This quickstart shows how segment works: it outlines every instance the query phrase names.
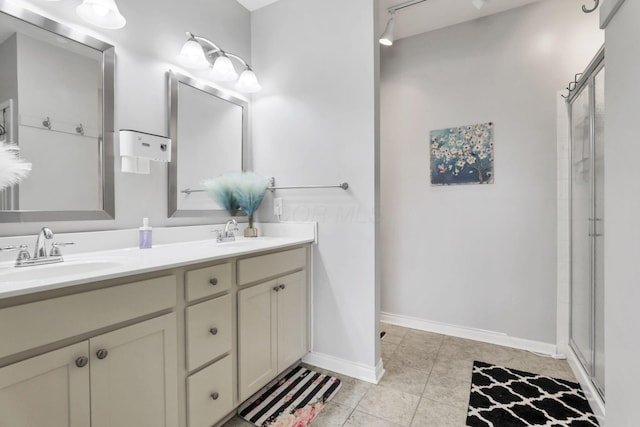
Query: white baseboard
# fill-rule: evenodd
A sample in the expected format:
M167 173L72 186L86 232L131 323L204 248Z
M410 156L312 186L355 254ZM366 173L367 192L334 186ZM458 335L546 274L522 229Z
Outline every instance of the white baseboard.
M380 316L381 321L387 323L410 328L463 338L530 351L561 358L565 355L558 355L556 345L548 343L513 337L503 333L471 328L430 321L412 317L382 312Z
M605 406L603 401L582 366L577 356L571 347L567 351L567 360L583 390L595 415L599 422L601 427L605 427Z
M364 381L377 384L385 373L381 358L375 367L352 362L329 355L320 353L310 352L305 355L302 360L306 363L320 368L325 369Z

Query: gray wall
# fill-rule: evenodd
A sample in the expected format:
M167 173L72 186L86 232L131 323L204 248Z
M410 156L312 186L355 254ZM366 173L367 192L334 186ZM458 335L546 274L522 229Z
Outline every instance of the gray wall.
M294 190L276 192L284 201L284 220L318 221L319 243L314 249L313 269L314 339L313 352L321 357L337 358L352 367L356 364L370 374L378 361L377 342L375 252L376 224L376 109L376 83L375 2L370 0L282 0L252 13L253 63L260 73L264 90L253 100L253 149L255 171L275 178L280 185L335 184L346 181L351 185L349 191L334 189L302 191ZM271 218L271 195L259 212L261 219Z
M556 95L578 71L582 71L603 42L603 33L597 29L597 16L581 13L579 0L547 0L499 14L398 41L390 48L384 48L381 58L381 144L382 312L453 325L505 333L510 336L555 344L556 313ZM430 187L429 131L489 121L495 123L495 184Z
M605 136L605 304L606 404L607 426L630 427L637 425L638 393L635 386L640 380L640 343L638 336L640 289L637 282L640 275L640 224L638 220L640 213L640 180L636 178L637 160L640 156L638 108L640 97L640 57L636 43L640 38L640 1L629 0L624 2L606 30L606 62L605 103L606 107Z
M116 47L115 129L134 129L168 136L168 98L166 73L171 69L188 72L179 68L175 59L186 38L185 31L190 31L208 38L217 43L223 48L247 58L251 57L250 22L250 13L234 0L199 1L143 0L118 2L119 9L127 19L127 26L120 30L100 30L83 23L75 13L75 4L67 2L43 2L34 0L18 2L55 20L81 28L88 34L112 44ZM119 148L116 143L115 151L117 164L115 178L116 220L107 221L45 222L56 232L130 228L139 226L142 217L149 217L153 226L204 224L212 222L207 218L167 219L167 165L152 162L150 175L122 174L119 167ZM44 223L0 224L0 236L27 234L35 233ZM206 81L206 72L190 73Z

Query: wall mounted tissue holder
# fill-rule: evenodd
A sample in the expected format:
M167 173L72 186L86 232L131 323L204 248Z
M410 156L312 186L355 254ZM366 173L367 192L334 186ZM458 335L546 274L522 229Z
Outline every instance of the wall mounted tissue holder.
M128 173L145 174L150 174L150 161L167 162L171 162L171 140L166 137L133 130L124 129L119 132L121 163L122 172Z

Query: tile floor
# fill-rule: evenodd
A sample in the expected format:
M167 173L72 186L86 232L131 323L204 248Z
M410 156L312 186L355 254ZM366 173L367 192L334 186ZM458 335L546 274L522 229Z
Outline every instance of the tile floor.
M343 381L342 388L312 423L313 427L333 426L394 427L400 426L423 427L460 427L465 426L473 360L477 360L572 381L576 380L567 362L540 356L521 350L384 324L380 328L387 333L381 341L381 353L386 373L379 384L375 385L338 374L330 373ZM248 427L253 425L236 416L223 427Z

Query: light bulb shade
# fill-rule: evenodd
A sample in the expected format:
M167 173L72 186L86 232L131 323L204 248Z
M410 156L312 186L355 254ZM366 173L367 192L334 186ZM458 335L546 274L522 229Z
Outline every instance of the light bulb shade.
M483 7L486 2L486 0L472 0L472 4L479 10Z
M98 27L109 29L119 29L125 26L127 20L120 13L118 8L114 0L84 0L76 9L76 13L84 20L89 23Z
M394 32L395 22L393 18L390 18L388 22L387 23L385 30L380 37L379 42L381 44L386 46L390 46L393 44L394 40Z
M236 85L237 89L243 92L250 93L254 93L260 91L261 87L254 72L251 69L247 68L241 74Z
M211 73L211 78L218 81L227 82L234 81L239 77L230 59L225 55L219 55L215 61Z
M202 47L197 41L192 38L191 37L183 46L180 53L177 57L177 60L186 67L196 69L204 69L209 67L209 63Z

